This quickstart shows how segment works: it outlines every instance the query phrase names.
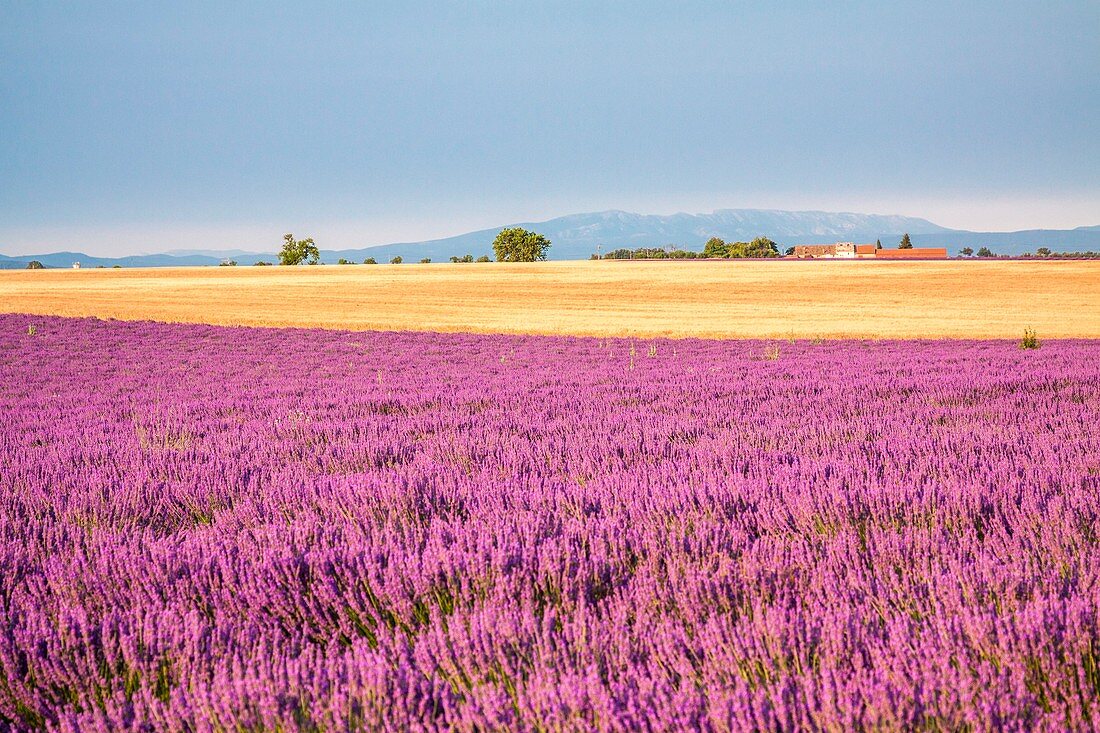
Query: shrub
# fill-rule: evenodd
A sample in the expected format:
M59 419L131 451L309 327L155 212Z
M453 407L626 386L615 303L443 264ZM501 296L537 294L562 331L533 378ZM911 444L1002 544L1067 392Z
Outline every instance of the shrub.
M420 263L421 264L427 264L431 263L431 258L423 258L419 261Z
M1019 348L1025 350L1040 349L1041 344L1034 329L1025 328L1023 336L1019 343Z
M378 264L377 263L376 259L372 257L367 257L369 258L364 259L363 264L370 265Z
M390 264L400 264L403 262L403 258L400 256L395 256L390 260Z
M270 262L260 260L260 261L255 261L254 266L270 266L273 264Z
M483 256L478 257L476 261L476 262L480 263L484 263L491 262L491 258L485 255L481 255Z

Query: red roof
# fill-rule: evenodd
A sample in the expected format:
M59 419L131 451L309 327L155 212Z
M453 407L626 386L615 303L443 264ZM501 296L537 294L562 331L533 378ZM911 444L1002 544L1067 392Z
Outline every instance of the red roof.
M876 245L872 244L856 244L855 247L855 252L857 255L864 254L875 254L876 250Z
M875 254L877 259L945 259L948 257L946 248L914 248L910 249L883 249L877 250Z

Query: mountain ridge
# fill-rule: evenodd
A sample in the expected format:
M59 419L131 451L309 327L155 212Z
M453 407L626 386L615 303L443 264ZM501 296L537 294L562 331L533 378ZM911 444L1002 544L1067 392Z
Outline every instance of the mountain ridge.
M784 247L796 244L847 241L872 242L880 238L888 248L906 231L917 246L946 246L953 254L963 247L990 246L997 254L1018 254L1044 246L1057 251L1100 251L1100 225L1064 230L1035 229L1012 232L978 232L946 228L920 217L842 212L722 208L706 213L642 214L615 209L567 215L546 220L508 224L437 239L386 244L342 250L321 250L322 262L333 263L342 258L357 262L371 256L381 263L399 255L407 262L428 258L438 262L466 254L491 255L491 242L500 229L518 226L539 231L552 241L549 259L586 259L599 248L603 253L620 248L677 246L698 251L712 235L737 242L766 235ZM169 252L121 257L96 257L73 251L28 255L0 255L0 269L22 268L34 258L48 267L70 267L77 260L85 267L137 267L217 265L226 258L246 266L259 260L276 261L276 254L229 248L221 249L174 250Z

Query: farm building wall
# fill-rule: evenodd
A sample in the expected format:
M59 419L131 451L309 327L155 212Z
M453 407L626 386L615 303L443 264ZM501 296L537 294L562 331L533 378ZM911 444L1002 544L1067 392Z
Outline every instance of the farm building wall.
M875 257L879 259L946 259L948 256L946 248L914 248L910 249L886 249L878 250Z
M795 258L833 257L836 252L836 244L828 245L797 245L795 248Z

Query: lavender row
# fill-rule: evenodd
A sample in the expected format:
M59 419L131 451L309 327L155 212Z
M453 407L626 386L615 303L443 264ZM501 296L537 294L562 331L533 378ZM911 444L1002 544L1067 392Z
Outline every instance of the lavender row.
M707 342L241 329L3 315L0 326L0 728L67 730L407 730L1083 729L1100 727L1100 342L1051 342L1025 352L1006 342Z

